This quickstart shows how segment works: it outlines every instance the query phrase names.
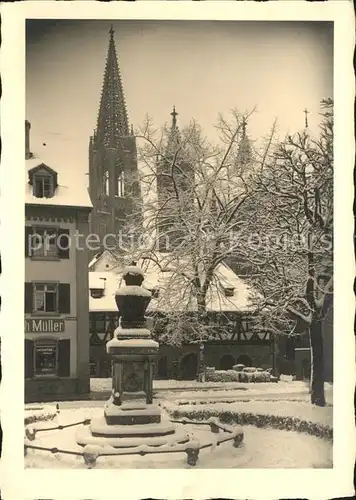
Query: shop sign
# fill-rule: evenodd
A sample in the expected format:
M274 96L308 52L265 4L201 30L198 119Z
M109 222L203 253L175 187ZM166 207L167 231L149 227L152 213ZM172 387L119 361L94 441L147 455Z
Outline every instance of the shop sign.
M34 319L25 319L25 333L57 333L65 331L65 323L63 319L55 319L39 318Z

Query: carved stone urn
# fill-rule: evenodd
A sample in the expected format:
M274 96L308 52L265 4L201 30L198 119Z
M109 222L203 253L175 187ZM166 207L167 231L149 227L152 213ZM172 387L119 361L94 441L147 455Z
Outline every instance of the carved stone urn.
M141 286L144 279L143 273L137 266L131 265L124 270L123 276L126 286L120 288L116 291L115 298L120 316L120 325L122 329L142 328L146 326L145 313L147 308L151 300L151 293Z

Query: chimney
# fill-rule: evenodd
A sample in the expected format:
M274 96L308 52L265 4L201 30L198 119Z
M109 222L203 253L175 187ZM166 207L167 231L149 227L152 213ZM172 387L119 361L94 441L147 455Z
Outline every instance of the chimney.
M25 159L29 159L33 156L30 150L30 133L31 125L29 121L27 120L25 120Z

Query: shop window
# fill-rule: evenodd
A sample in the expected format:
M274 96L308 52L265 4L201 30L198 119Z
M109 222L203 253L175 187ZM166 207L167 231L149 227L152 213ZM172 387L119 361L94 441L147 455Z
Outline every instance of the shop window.
M56 340L44 340L35 343L35 349L34 372L35 376L47 376L52 375L56 376L58 369L58 344Z
M63 377L70 377L70 339L42 338L34 341L29 339L25 339L25 377L27 378L52 376Z

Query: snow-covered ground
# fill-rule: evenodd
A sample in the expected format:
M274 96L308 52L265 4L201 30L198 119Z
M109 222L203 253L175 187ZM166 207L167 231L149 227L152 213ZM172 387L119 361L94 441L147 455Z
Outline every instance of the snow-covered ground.
M199 382L195 380L190 381L184 380L153 380L153 389L158 392L169 391L182 391L186 389L191 390L235 390L243 392L247 391L270 392L297 392L301 391L307 393L309 389L307 383L303 381L292 381L292 377L282 376L278 383L251 383L229 382ZM110 391L112 386L112 378L92 378L90 381L90 387L92 392L103 392ZM327 383L325 385L326 390L331 391L332 385Z
M307 383L302 381L292 381L292 377L282 376L281 381L277 383L246 383L232 382L226 383L208 382L165 380L158 380L154 381L154 386L155 398L174 401L187 404L191 402L197 403L247 401L254 400L268 400L273 401L278 400L299 401L310 402L309 387ZM91 379L91 385L92 395L109 392L111 388L112 383L111 379ZM332 405L333 399L333 385L325 383L325 396L328 405Z
M197 468L325 468L332 467L332 444L328 441L301 433L282 431L271 429L260 429L249 426L244 426L244 441L240 448L234 448L231 442L225 443L216 448L204 450L200 452ZM96 468L188 468L185 453L142 456L112 457L98 457ZM24 461L27 468L87 468L82 457L58 454L53 455L48 452L29 449ZM61 431L57 430L38 433L35 440L27 442L38 446L55 447L71 450L83 450L75 443L75 437L78 427L71 427ZM62 410L56 418L49 422L39 422L29 427L45 428L72 423L88 418L102 415L102 408L89 407L82 409ZM202 426L186 425L185 430L192 432L198 440L215 439L208 427ZM286 406L279 408L275 405L275 410L283 413L291 412L297 417L296 406L290 403ZM323 412L310 406L309 418L312 414L317 422L324 418ZM240 403L239 408L245 411L251 411L251 403ZM308 411L303 406L298 409L301 415ZM261 409L255 406L253 410L260 411ZM225 405L220 405L222 410ZM266 406L264 402L262 408Z

